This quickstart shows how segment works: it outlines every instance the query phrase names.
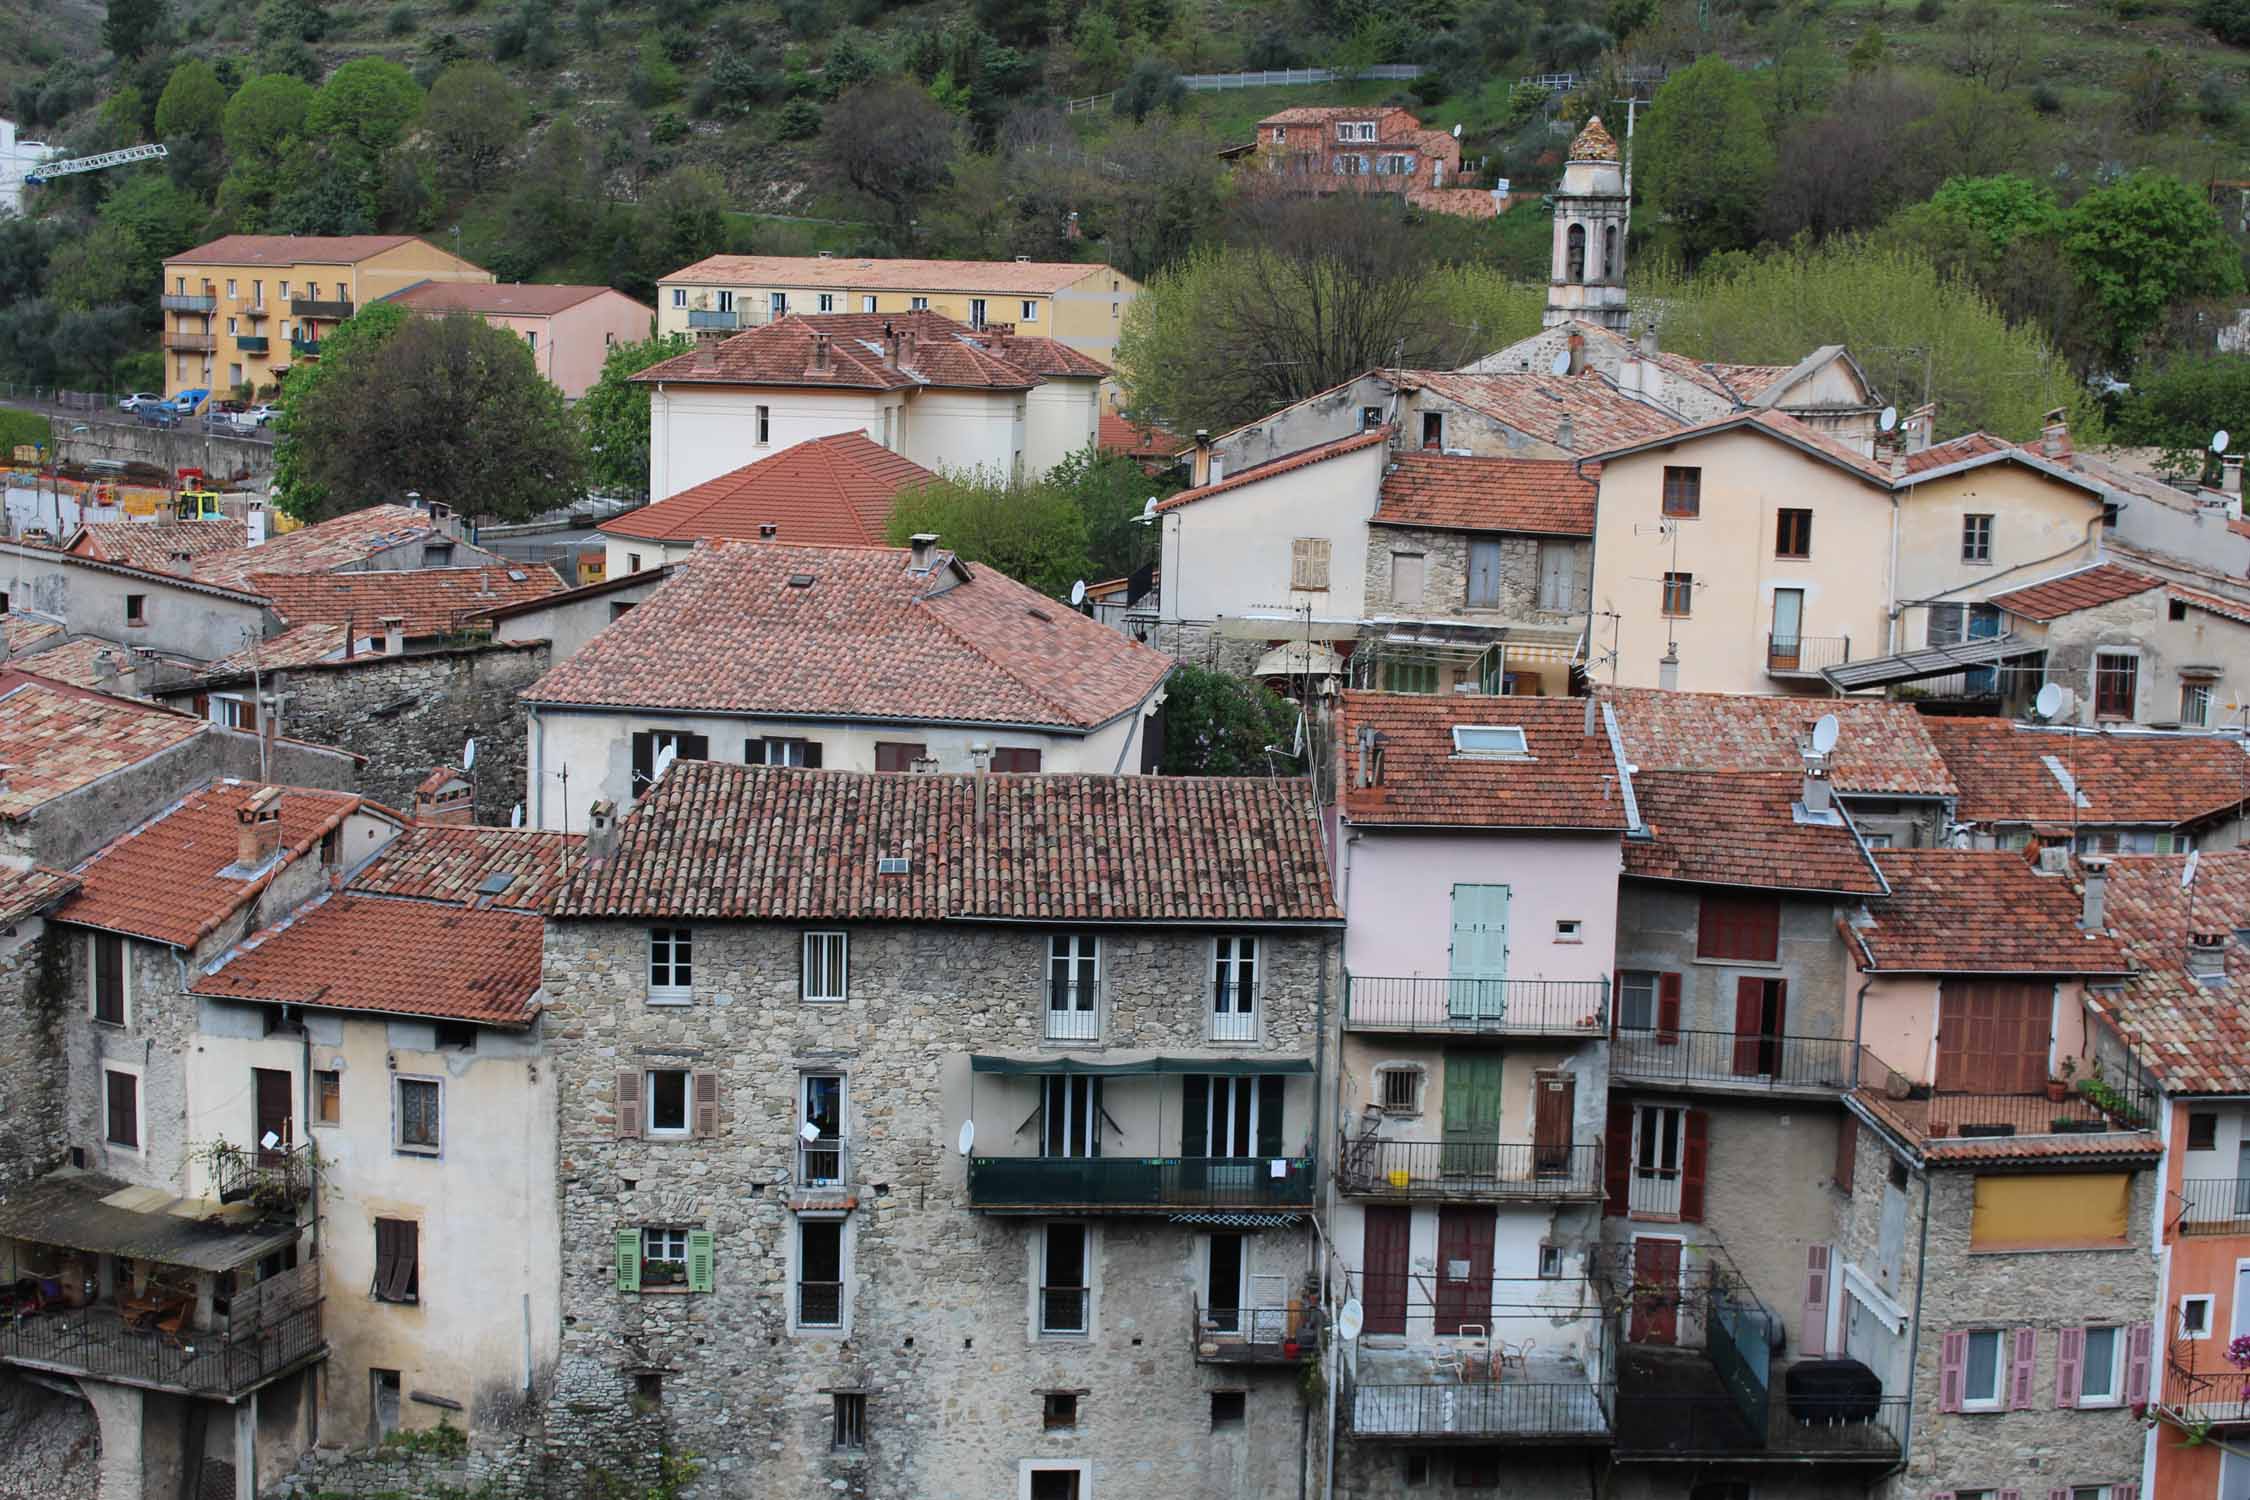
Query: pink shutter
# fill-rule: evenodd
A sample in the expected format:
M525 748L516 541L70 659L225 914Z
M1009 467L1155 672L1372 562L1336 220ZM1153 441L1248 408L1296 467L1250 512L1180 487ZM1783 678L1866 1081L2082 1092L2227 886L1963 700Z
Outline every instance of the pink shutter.
M1995 1492L1996 1500L2022 1500L2022 1493L2020 1489L2010 1488L2002 1488Z
M2055 1404L2057 1408L2073 1408L2077 1406L2081 1391L2085 1330L2081 1328L2063 1328L2058 1334Z
M2023 1327L2013 1331L2013 1357L2011 1362L2009 1408L2024 1409L2033 1406L2033 1385L2035 1373L2037 1337L2035 1328Z
M1824 1357L1829 1294L1830 1248L1822 1243L1808 1246L1806 1288L1801 1336L1802 1354L1808 1358Z
M641 1093L642 1075L638 1069L619 1069L616 1076L616 1134L619 1139L638 1138L642 1133L642 1106Z
M1929 1500L1955 1500L1955 1491L1938 1491L1930 1493Z
M1962 1407L1968 1337L1967 1332L1950 1332L1943 1335L1941 1341L1941 1372L1939 1406L1940 1412L1960 1412ZM1948 1500L1952 1492L1945 1492Z
M2111 1500L2139 1500L2140 1492L2140 1486L2136 1483L2125 1483L2111 1486Z
M2153 1332L2152 1323L2144 1322L2130 1325L2127 1331L2126 1374L2126 1397L2128 1404L2138 1406L2147 1404L2150 1394Z
M2053 1488L2048 1493L2048 1500L2071 1500L2071 1492L2065 1488Z

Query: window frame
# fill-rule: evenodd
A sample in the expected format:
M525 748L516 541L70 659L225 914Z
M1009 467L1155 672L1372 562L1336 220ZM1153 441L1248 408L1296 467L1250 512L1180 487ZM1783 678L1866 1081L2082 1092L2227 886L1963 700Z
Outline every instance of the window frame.
M445 1120L445 1092L442 1079L423 1075L399 1073L393 1075L392 1094L392 1154L430 1158L442 1158ZM428 1143L408 1141L406 1137L407 1115L405 1090L410 1086L427 1087L435 1092L435 1140Z
M375 1265L369 1290L370 1300L394 1305L409 1306L419 1305L420 1220L375 1214L369 1221L376 1242ZM384 1263L380 1248L384 1224L395 1226L391 1232L395 1237L402 1227L411 1243L413 1263L407 1274L405 1287L394 1290L386 1285L383 1273ZM391 1280L394 1285L398 1279L395 1275Z
M641 1120L641 1135L643 1139L678 1140L693 1138L695 1132L695 1070L691 1068L656 1068L642 1067ZM655 1080L662 1075L677 1075L681 1082L681 1124L676 1128L658 1126L655 1121Z
M1035 300L1022 300L1020 304L1020 316L1019 321L1030 324L1039 322L1038 311L1039 303Z
M1499 538L1471 537L1466 550L1463 589L1464 609L1500 609L1504 591L1505 551Z
M810 1004L844 1004L849 999L849 931L836 929L808 929L801 935L800 956L800 1002ZM833 980L833 989L817 988L814 981L816 968L823 978ZM821 951L816 955L816 944Z
M1616 977L1616 1012L1620 1032L1654 1032L1658 1029L1657 1017L1659 970L1618 970ZM1645 983L1647 1021L1645 1025L1636 1025L1631 1018L1630 1006L1636 983Z
M849 1221L845 1213L798 1213L790 1240L790 1324L792 1331L847 1335L850 1321L849 1292L851 1258ZM806 1235L817 1227L824 1232L833 1232L836 1238L836 1281L808 1282L805 1273L807 1264ZM808 1286L833 1286L837 1295L834 1321L812 1321L805 1316L805 1291Z
M1422 552L1393 551L1390 555L1390 594L1392 607L1419 609L1426 607L1427 591L1427 554ZM1405 586L1410 579L1412 584L1411 590Z
M1706 890L1699 898L1695 956L1698 961L1737 965L1778 965L1782 920L1782 904L1779 895L1759 897L1736 892ZM1756 908L1760 927L1769 925L1764 918L1770 912L1771 949L1760 953L1734 941L1746 926L1752 908Z
M2005 1410L2008 1394L2008 1330L1996 1328L1966 1330L1968 1340L1963 1347L1961 1370L1961 1409L1966 1413ZM1974 1352L1980 1339L1990 1339L1993 1357L1990 1395L1972 1396L1971 1386Z
M1034 1287L1035 1325L1038 1338L1089 1339L1092 1335L1094 1320L1092 1309L1094 1290L1093 1263L1094 1259L1093 1226L1083 1219L1057 1219L1042 1222L1036 1250L1038 1278ZM1053 1273L1053 1233L1060 1228L1077 1233L1078 1280L1073 1283L1049 1281ZM1076 1327L1050 1326L1051 1294L1058 1291L1078 1293Z
M1996 528L1996 513L1978 513L1964 512L1961 539L1961 560L1964 564L1989 565L1993 560L1994 535Z
M653 1005L690 1005L693 999L694 931L693 926L662 924L645 928L644 975L646 983L646 1003ZM657 981L660 971L665 977L663 984ZM684 947L687 955L684 961L679 955ZM680 982L684 970L686 983Z
M93 929L88 932L88 1015L90 1020L101 1025L129 1029L132 1023L131 970L130 941L121 934ZM116 958L116 1013L114 1017L103 1014L101 987L105 968L101 955L104 944L113 944Z
M1255 1043L1261 1036L1264 1008L1262 1004L1263 958L1259 937L1253 933L1217 934L1213 939L1210 995L1208 1008L1210 1040L1216 1043Z
M147 626L147 594L129 593L124 596L124 624L130 628L143 628Z
M771 407L765 404L759 404L754 407L755 423L755 445L760 447L771 446Z
M1666 618L1691 618L1695 575L1691 572L1667 570L1662 574L1660 614Z
M642 1290L647 1290L647 1267L652 1263L675 1264L680 1268L677 1281L663 1284L683 1287L687 1285L690 1238L691 1231L687 1226L664 1225L639 1225ZM661 1239L663 1249L669 1250L676 1238L678 1256L656 1253L651 1250L652 1236Z
M308 1122L312 1127L325 1128L341 1126L341 1069L315 1069L314 1076L312 1119Z
M2207 1340L2212 1337L2215 1307L2215 1293L2197 1293L2181 1295L2175 1337L2179 1339L2192 1340ZM2191 1303L2201 1308L2201 1326L2199 1331L2190 1331L2186 1316L2187 1308Z
M2105 1409L2123 1405L2126 1373L2126 1351L2128 1332L2126 1325L2090 1324L2081 1328L2080 1361L2075 1405L2082 1408ZM2089 1376L2096 1366L2092 1357L2093 1337L2097 1332L2109 1334L2110 1354L2107 1363L2107 1389L2099 1393L2089 1392Z
M2091 667L2095 719L2132 720L2137 714L2141 658L2139 652L2120 648L2104 648L2095 650ZM2115 706L2121 680L2124 706L2121 710ZM2105 708L2105 699L2112 705Z
M1101 932L1089 929L1064 929L1050 932L1042 994L1044 1012L1042 1035L1048 1041L1099 1041L1104 1027L1103 997L1106 957ZM1082 1017L1058 1028L1056 1015ZM1058 1005L1055 1000L1067 989L1070 1004ZM1068 967L1058 972L1058 964Z
M111 1062L105 1059L102 1067L103 1085L101 1130L104 1149L137 1157L145 1155L147 1148L147 1136L143 1095L143 1072L139 1066ZM116 1138L118 1105L116 1084L119 1079L130 1085L131 1141Z
M866 1447L867 1393L862 1391L831 1391L832 1413L831 1453L861 1453Z
M1776 559L1807 560L1811 556L1813 512L1809 507L1779 507L1776 512L1775 555Z
M1422 1112L1423 1088L1426 1072L1419 1064L1387 1064L1376 1068L1372 1103L1383 1115L1402 1118L1419 1116ZM1394 1084L1403 1081L1405 1101L1393 1102Z
M1673 519L1696 519L1700 517L1700 495L1702 468L1698 465L1664 465L1661 479L1660 515Z
M2207 678L2184 678L2181 684L2179 720L2183 727L2209 728L2216 682Z

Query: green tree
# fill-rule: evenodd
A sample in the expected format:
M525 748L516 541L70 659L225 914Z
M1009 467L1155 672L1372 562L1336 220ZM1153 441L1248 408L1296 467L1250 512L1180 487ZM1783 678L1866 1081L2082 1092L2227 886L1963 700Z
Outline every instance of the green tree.
M189 249L202 239L209 214L198 196L158 174L134 174L113 190L98 212L102 223L125 226L141 244L150 259L140 268L148 285L154 285L163 259Z
M1287 753L1296 742L1299 709L1264 685L1207 668L1184 663L1176 667L1165 681L1163 774L1185 776L1263 776L1294 769L1295 760ZM1269 753L1268 746L1281 746L1284 754Z
M2113 359L2129 363L2160 325L2171 306L2188 299L2237 293L2244 288L2240 260L2207 196L2180 179L2156 172L2139 172L2113 185L2091 191L2071 210L2062 244L2080 284L2098 309L2104 347Z
M2173 359L2162 368L2137 374L2131 391L2119 404L2112 433L2120 442L2162 448L2166 455L2165 467L2171 472L2194 473L2202 466L2211 436L2221 428L2231 433L2250 433L2250 359L2229 355Z
M156 134L167 142L190 140L207 145L218 142L222 136L224 118L229 101L227 91L210 64L199 58L188 58L176 64L158 100L153 122Z
M223 134L232 165L276 168L303 136L315 91L301 79L283 74L263 74L245 82L227 105L223 120Z
M305 126L312 135L354 147L369 162L398 145L422 108L424 94L406 67L377 58L365 57L348 61L331 74L310 103Z
M89 232L73 236L58 248L48 266L48 295L57 309L71 311L90 311L107 306L129 304L144 297L160 264L131 228L120 222L99 223Z
M650 403L648 387L632 383L632 376L660 362L692 350L694 341L689 334L674 334L614 346L607 352L601 375L580 400L574 412L587 440L589 483L606 495L645 499L649 487Z
M423 107L422 127L441 178L450 187L479 191L492 185L493 174L520 144L524 128L522 97L499 70L488 63L470 61L451 64L433 83Z
M1156 558L1156 528L1141 521L1148 499L1160 499L1178 488L1172 481L1151 479L1134 460L1115 453L1103 453L1091 445L1065 458L1045 475L1042 484L1067 496L1086 523L1088 576L1093 579L1125 577Z
M1944 234L1980 240L1995 252L2005 251L2021 239L2059 233L2064 226L2064 215L2051 187L2018 174L1977 178L1957 177L1949 178L1926 203L1901 212L1905 222L1926 224Z
M905 80L880 78L843 94L829 110L822 138L827 161L846 186L876 208L887 222L892 249L902 251L912 244L915 213L924 200L947 183L958 147L953 120L924 90Z
M1751 81L1720 57L1710 54L1670 77L1657 92L1636 144L1636 173L1652 206L1676 227L1683 250L1695 261L1712 252L1750 245L1775 167L1775 156Z
M281 414L275 425L277 439L272 490L280 506L302 521L327 513L328 495L312 476L312 452L306 445L289 440L292 411L320 406L319 393L329 375L367 358L404 328L411 315L397 303L381 301L362 304L354 316L323 335L321 359L292 365L280 387Z
M932 533L966 562L986 564L1051 597L1066 598L1073 584L1089 573L1086 518L1067 494L1047 484L1013 485L989 471L948 475L898 496L888 525L887 538L896 546L915 534Z
M315 520L416 494L444 501L468 515L520 521L585 495L585 442L559 391L541 375L521 337L469 315L442 318L412 317L387 337L335 356L324 345L320 379L305 390L289 390L280 446L290 449L289 489L276 495L280 504L300 519ZM277 450L277 489L283 475Z
M168 10L164 0L108 0L100 31L102 44L119 60L134 61L161 44L168 19Z

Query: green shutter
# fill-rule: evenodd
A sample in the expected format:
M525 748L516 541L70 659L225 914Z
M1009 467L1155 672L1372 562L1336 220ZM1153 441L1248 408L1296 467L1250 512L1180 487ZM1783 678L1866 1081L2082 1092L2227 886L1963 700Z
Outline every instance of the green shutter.
M638 1293L641 1286L641 1237L639 1229L620 1229L615 1237L618 1290Z
M713 1234L707 1229L693 1229L688 1234L688 1289L692 1292L709 1292L713 1290L714 1270Z
M1203 1075L1190 1074L1182 1078L1182 1117L1181 1154L1183 1158L1201 1158L1209 1155L1209 1078Z

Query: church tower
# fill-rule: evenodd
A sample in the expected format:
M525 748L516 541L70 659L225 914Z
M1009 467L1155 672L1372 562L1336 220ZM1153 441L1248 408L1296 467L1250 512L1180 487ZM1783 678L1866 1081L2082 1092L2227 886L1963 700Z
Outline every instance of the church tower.
M1580 318L1624 334L1629 330L1625 274L1625 245L1629 200L1619 147L1596 115L1572 141L1560 188L1555 195L1549 298L1542 325L1552 327Z

